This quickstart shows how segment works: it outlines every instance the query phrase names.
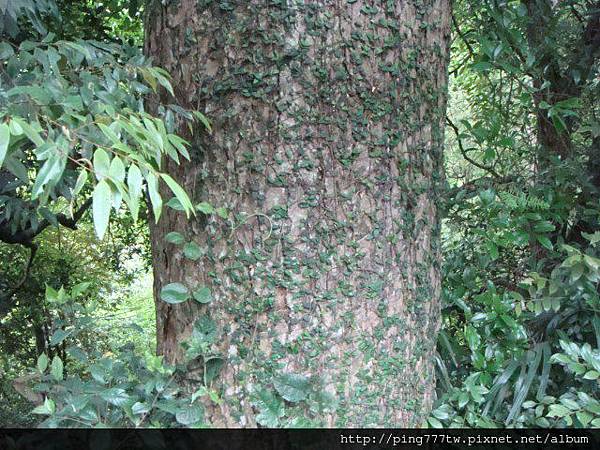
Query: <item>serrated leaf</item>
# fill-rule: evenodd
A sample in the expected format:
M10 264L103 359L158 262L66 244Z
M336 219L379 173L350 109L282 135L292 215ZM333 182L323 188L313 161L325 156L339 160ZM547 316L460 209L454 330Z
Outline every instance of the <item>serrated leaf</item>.
M282 400L270 392L265 390L261 390L257 393L255 404L259 408L259 413L256 418L257 422L261 425L266 427L273 428L280 426L280 420L285 414L285 406Z
M62 329L57 329L53 334L50 340L50 345L53 346L60 344L70 333Z
M125 404L131 397L126 393L124 389L120 388L110 388L105 390L100 393L100 397L107 402L116 406L121 406Z
M53 378L57 381L61 381L63 378L63 363L60 357L56 356L53 357L50 370L50 372Z
M191 425L201 421L203 417L203 410L200 405L186 405L178 410L175 415L177 422L183 425Z
M285 373L275 377L273 381L276 390L284 399L290 402L298 402L306 399L310 390L310 383L308 377L299 374Z
M47 355L43 353L39 355L37 362L37 367L40 373L44 373L48 366L48 362L49 362Z
M110 211L112 204L112 192L110 187L107 182L103 179L95 187L92 198L92 207L94 227L97 235L99 239L102 239L105 233L109 223Z
M171 304L176 304L184 302L189 299L189 292L186 286L180 283L172 283L165 286L161 289L160 298L164 301Z
M216 209L216 211L217 215L223 219L227 219L229 214L228 210L227 209L223 207L220 207Z
M135 415L139 415L144 414L150 411L150 409L148 405L144 403L138 402L137 402L132 405L132 413Z
M196 341L201 343L212 344L215 340L217 336L217 326L210 316L204 314L195 321L194 326L192 332L192 338Z

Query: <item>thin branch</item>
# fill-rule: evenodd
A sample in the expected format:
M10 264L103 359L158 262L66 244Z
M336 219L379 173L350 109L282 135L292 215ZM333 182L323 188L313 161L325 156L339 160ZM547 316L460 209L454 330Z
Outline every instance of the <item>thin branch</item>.
M446 117L446 123L452 128L456 135L459 150L464 158L466 160L474 166L486 171L496 178L501 178L501 176L491 167L480 163L469 157L462 143L460 136L460 132L457 126L453 123L449 117Z
M10 300L18 291L22 287L26 281L30 273L34 258L37 252L38 246L33 243L29 243L27 246L30 250L28 261L23 274L21 278L13 288L6 294L0 296L0 317L4 315L9 309L11 305Z

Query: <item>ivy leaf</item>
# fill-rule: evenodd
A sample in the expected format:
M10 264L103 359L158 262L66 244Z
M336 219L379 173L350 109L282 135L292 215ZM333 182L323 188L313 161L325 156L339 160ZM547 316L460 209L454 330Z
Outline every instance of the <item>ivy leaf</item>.
M194 340L200 343L212 344L215 340L217 336L217 327L215 322L207 315L203 315L196 320L192 333L192 336Z
M178 410L175 415L177 422L183 425L189 425L194 424L201 421L203 417L203 409L198 405L186 405Z
M298 402L306 399L310 390L310 385L309 378L299 374L285 373L275 377L273 381L276 390L284 399L290 402Z
M102 239L108 226L111 206L112 204L112 194L111 189L107 182L103 178L96 186L93 193L93 200L92 207L94 227L97 235L99 239Z
M217 215L223 219L227 219L229 214L227 209L223 207L221 207L216 209Z
M172 283L163 287L160 294L160 298L164 301L170 304L176 304L184 302L189 299L189 292L187 288L183 284L179 283Z
M257 422L261 425L266 427L273 428L280 426L280 420L285 414L285 406L283 402L271 392L264 390L259 390L255 404L259 408L259 413L256 418Z
M210 203L206 202L202 202L196 205L196 210L197 210L207 215L211 214L215 212L215 209Z
M211 290L207 287L205 286L200 288L193 292L193 298L198 302L202 304L207 304L211 302L212 300L212 295Z
M184 237L181 233L175 232L169 232L165 237L166 241L173 244L177 245L181 245L185 242L185 238Z
M56 356L52 360L50 372L53 377L56 381L61 381L63 378L63 363L60 357Z
M185 257L193 261L197 261L202 255L202 251L198 244L192 241L185 244L183 251Z

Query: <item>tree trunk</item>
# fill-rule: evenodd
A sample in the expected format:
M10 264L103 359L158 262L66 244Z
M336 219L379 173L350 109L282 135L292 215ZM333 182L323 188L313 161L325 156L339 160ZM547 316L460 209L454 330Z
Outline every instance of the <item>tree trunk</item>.
M437 204L443 188L442 152L446 95L450 6L448 0L342 1L181 0L155 3L148 8L146 52L173 75L178 104L204 112L213 121L213 133L196 133L192 140L192 163L168 164L167 170L199 201L228 209L227 220L212 213L187 222L179 212L167 208L158 224L152 226L158 349L170 361L182 360L181 342L190 336L197 317L208 316L217 326L219 337L213 348L226 362L213 385L221 389L224 402L220 407L208 408L207 418L213 425L230 427L291 424L286 417L304 417L314 426L408 426L420 424L429 412L434 394L434 354L440 315L440 219ZM162 286L174 282L211 288L213 300L207 307L193 301L171 306L158 298ZM186 259L181 248L165 242L164 234L176 230L201 246L204 255L196 261ZM267 398L287 398L285 417L258 416L256 397ZM336 399L328 406L317 400L325 395Z

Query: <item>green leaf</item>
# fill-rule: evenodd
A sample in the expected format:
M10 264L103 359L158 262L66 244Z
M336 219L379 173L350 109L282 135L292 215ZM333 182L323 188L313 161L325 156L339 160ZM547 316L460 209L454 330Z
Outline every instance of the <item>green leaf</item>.
M115 156L110 163L110 167L108 173L109 177L113 180L119 182L123 182L125 179L125 167L121 159L117 156Z
M53 360L52 360L50 372L53 377L56 381L61 381L63 377L63 363L60 357L56 356L54 356Z
M107 402L116 406L121 406L128 402L131 397L126 393L124 389L120 388L110 388L105 390L100 393L100 397Z
M162 173L161 176L166 183L183 206L185 208L188 219L194 210L193 205L187 194L175 180L167 174Z
M110 160L109 156L105 150L99 147L95 152L93 158L93 163L94 171L98 180L108 176L110 168Z
M536 238L539 243L545 248L549 250L552 250L553 248L552 242L550 240L547 236L539 235L537 235Z
M134 221L137 221L138 216L139 212L139 199L142 193L142 185L143 181L141 172L137 165L131 164L128 171L128 176L127 181L129 194L128 197L128 205Z
M197 423L201 421L203 417L203 410L201 406L192 404L193 405L187 405L181 408L176 412L175 417L178 423L185 425L191 425Z
M559 404L554 404L549 406L549 411L546 415L546 417L557 417L561 418L567 416L571 414L571 410L564 406Z
M70 335L70 332L68 332L62 329L57 329L53 334L50 340L50 345L53 346L60 344L64 339Z
M217 325L208 314L204 314L195 321L194 326L192 333L192 338L199 343L208 344L212 344L215 340L217 336Z
M85 182L86 184L88 178L88 174L87 170L83 169L82 169L77 179L74 187L72 193L73 197L77 196L85 185Z
M55 413L56 407L54 401L48 398L46 398L43 404L38 406L32 410L33 415L34 414L45 415L51 415Z
M192 113L197 119L201 121L201 122L209 132L210 133L212 132L212 128L210 122L206 116L200 112L198 111L193 111Z
M583 427L587 427L591 420L592 420L593 416L587 412L583 411L579 411L575 413L578 420L579 420Z
M161 300L171 304L176 304L184 302L189 299L189 292L186 286L180 283L172 283L165 286L161 289L160 296Z
M7 153L9 143L10 139L10 131L8 125L2 123L0 126L0 168L1 168Z
M37 146L42 146L45 142L34 127L20 118L14 117L10 123L15 122L21 129L30 140Z
M102 179L95 187L92 198L92 208L94 227L97 235L99 239L102 239L108 226L111 206L112 204L112 194L111 189L106 180Z
M212 300L212 295L211 290L207 287L205 286L200 288L193 292L193 298L198 302L202 304L207 304L211 302Z
M304 400L308 395L310 388L309 378L299 374L285 373L275 377L273 381L276 390L284 399L290 402L298 402Z
M158 181L156 177L153 172L147 172L146 179L148 188L148 192L151 202L153 210L153 214L156 222L157 223L160 217L162 210L162 199L159 192L158 187Z
M599 371L591 370L587 372L586 372L583 378L589 380L597 380L600 375Z
M37 362L37 367L40 373L44 373L48 366L48 362L49 362L47 355L43 353L39 355Z
M139 415L144 414L150 411L150 410L149 406L145 403L137 402L132 405L132 413L135 415Z
M434 417L429 416L427 420L431 426L431 427L436 428L443 428L443 424L437 419Z
M203 253L201 249L198 245L198 244L192 241L185 244L183 251L185 257L193 261L196 261L202 257Z
M215 212L215 210L213 206L207 202L202 202L196 205L196 210L197 210L207 215L211 214Z
M185 238L181 233L175 232L169 232L165 237L166 241L173 244L177 245L181 245L185 242Z
M280 420L285 414L285 406L282 400L273 394L272 392L262 389L257 393L255 404L258 407L259 413L256 418L257 422L261 425L266 427L273 428L280 426Z
M220 207L216 209L217 215L223 219L227 219L229 213L227 209L223 207Z

